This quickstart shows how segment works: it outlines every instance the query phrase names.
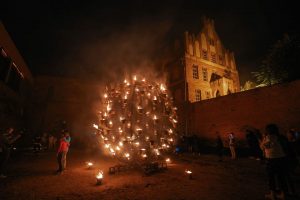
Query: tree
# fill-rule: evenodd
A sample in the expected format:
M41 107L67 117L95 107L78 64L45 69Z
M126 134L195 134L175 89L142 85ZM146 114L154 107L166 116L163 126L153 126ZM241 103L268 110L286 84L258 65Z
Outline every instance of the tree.
M287 35L284 35L283 39L276 42L274 46L271 49L269 53L262 62L262 64L257 72L252 72L257 81L258 85L262 85L267 86L279 83L291 81L295 80L300 78L299 67L300 67L299 63L300 53L299 37L291 37Z

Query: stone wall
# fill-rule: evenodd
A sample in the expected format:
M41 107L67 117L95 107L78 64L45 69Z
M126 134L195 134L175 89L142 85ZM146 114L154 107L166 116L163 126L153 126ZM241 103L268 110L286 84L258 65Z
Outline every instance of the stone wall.
M282 132L286 132L289 128L300 128L300 81L294 81L294 82L255 89L203 101L191 104L189 114L189 134L196 134L202 138L213 140L216 136L216 131L220 132L224 138L227 137L227 132L234 132L240 140L244 140L245 138L244 130L248 127L256 128L263 132L266 124L270 123L274 123L278 124Z

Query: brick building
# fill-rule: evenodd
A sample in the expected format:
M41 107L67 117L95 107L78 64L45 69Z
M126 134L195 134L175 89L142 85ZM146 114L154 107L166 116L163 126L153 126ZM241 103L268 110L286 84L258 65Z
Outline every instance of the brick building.
M201 31L196 35L190 33L186 31L182 41L178 41L175 45L175 51L173 51L173 59L168 63L166 68L169 75L169 83L175 99L179 101L185 99L190 102L194 102L234 93L240 91L239 77L233 52L230 51L224 47L220 38L216 32L213 20L205 18L203 18Z
M204 100L226 95L240 91L239 76L234 56L234 53L225 48L215 29L214 21L204 17L202 20L202 30L196 35L195 35L186 31L183 38L176 41L174 47L170 52L168 56L169 59L164 68L168 75L169 88L171 89L175 102L179 109L179 113L183 113L180 117L181 119L188 118L186 116L188 108L188 104ZM178 125L182 128L188 122L180 121L184 124Z

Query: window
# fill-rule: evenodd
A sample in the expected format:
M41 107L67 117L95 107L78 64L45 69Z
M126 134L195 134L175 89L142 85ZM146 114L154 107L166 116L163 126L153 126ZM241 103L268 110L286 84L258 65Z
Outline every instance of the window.
M201 101L201 90L197 89L195 91L195 101Z
M223 58L220 54L219 56L219 63L222 65L224 65Z
M207 68L202 68L203 78L204 81L208 81L208 77Z
M210 97L210 92L208 91L206 91L206 98L209 99Z
M216 63L216 54L212 53L211 56L211 61L215 63Z
M209 43L211 46L215 46L214 41L212 38L209 38Z
M209 60L208 59L207 50L202 49L204 50L202 50L202 55L203 59Z
M193 78L195 79L199 79L198 66L197 65L193 65L193 69L192 67L193 73Z

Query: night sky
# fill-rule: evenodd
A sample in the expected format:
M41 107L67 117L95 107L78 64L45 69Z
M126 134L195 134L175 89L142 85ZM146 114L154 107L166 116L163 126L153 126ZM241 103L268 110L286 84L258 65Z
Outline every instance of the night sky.
M109 1L80 1L47 1L16 1L2 2L0 7L1 11L1 20L35 76L41 74L76 77L81 76L100 79L112 77L127 68L141 67L154 65L154 60L160 55L162 50L173 38L182 37L185 30L196 33L200 31L201 17L205 15L215 20L216 30L226 48L234 51L242 83L251 78L250 71L255 71L273 43L282 38L284 33L293 34L298 34L297 28L299 24L296 16L298 7L293 3L286 1L277 2L273 1L219 1L213 0L199 1L155 1L138 1L113 0Z

